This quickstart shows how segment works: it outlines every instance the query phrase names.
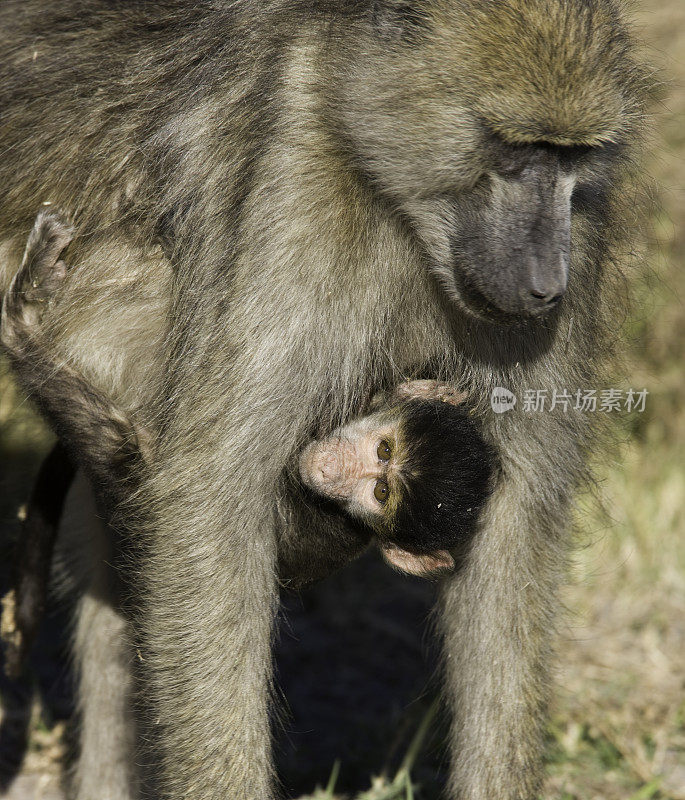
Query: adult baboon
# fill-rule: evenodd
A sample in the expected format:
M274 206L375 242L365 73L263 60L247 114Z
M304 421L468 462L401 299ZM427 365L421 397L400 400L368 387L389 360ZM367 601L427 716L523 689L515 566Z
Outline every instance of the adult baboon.
M640 117L644 84L615 0L378 0L164 3L8 0L0 6L2 234L10 261L44 200L71 212L79 230L59 311L46 321L57 352L74 363L132 416L155 428L156 460L127 515L136 532L128 587L140 676L138 718L154 764L149 794L164 798L268 798L272 794L268 718L271 631L276 600L274 498L278 499L284 529L328 525L286 492L295 454L309 437L327 433L359 411L375 391L417 376L456 382L486 408L492 388L560 390L594 386L616 304L611 282L620 222L621 181ZM551 413L486 415L485 432L501 457L502 473L463 571L444 583L442 609L446 692L453 710L451 795L476 800L534 797L539 784L551 630L564 561L568 507L592 435L588 417L559 405Z

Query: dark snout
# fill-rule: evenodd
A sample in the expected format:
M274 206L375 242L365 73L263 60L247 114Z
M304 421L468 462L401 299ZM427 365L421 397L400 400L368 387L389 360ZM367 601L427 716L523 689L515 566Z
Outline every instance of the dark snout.
M569 237L557 228L548 227L547 238L542 240L527 230L511 226L510 237L498 248L483 253L481 257L474 255L469 263L467 286L471 291L472 298L475 302L478 296L487 303L505 314L523 317L537 317L549 313L560 304L566 291L569 271Z
M514 304L523 313L535 316L545 314L554 308L562 299L566 290L568 278L568 256L566 251L552 252L534 253L526 258L524 264L514 265L516 277L517 290ZM507 298L501 298L505 303ZM513 313L517 313L514 308Z
M571 215L570 183L539 167L516 179L501 179L494 181L488 206L478 222L479 232L471 230L456 251L458 269L462 274L462 285L474 304L486 309L489 305L509 316L536 317L549 313L560 304L566 291L569 276Z

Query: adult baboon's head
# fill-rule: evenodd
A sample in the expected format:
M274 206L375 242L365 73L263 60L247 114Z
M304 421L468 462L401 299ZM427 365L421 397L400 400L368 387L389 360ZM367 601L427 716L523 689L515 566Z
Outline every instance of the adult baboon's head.
M393 203L416 235L449 295L469 313L503 322L544 315L559 305L573 274L572 259L583 249L576 215L590 216L593 228L601 224L616 181L617 168L641 110L642 74L631 54L631 45L612 0L378 0L367 22L351 76L347 73L343 122L363 170Z

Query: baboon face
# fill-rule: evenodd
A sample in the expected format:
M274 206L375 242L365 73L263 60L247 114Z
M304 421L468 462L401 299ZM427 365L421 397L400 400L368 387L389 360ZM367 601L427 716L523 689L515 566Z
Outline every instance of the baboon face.
M360 55L346 122L358 151L360 164L377 188L389 197L426 254L427 261L452 299L469 312L502 323L546 314L560 304L572 275L575 230L571 222L575 213L594 213L598 224L614 178L614 169L636 113L639 77L628 51L613 4L538 0L415 2L410 6L389 0L375 14L371 41L364 42L368 56Z
M482 316L503 321L520 316L541 316L553 310L563 298L568 283L571 249L571 225L572 195L577 179L577 165L573 156L554 146L510 145L494 136L483 137L481 146L490 163L473 185L440 197L410 202L415 230L431 257L432 267L450 295L470 311Z

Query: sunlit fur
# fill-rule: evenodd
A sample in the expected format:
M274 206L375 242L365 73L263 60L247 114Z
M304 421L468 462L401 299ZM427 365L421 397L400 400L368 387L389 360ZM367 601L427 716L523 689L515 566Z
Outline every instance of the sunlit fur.
M486 436L500 454L502 472L463 570L444 584L440 624L446 652L445 691L453 713L450 796L475 800L532 800L539 790L549 681L550 640L567 546L569 505L593 437L590 416L575 412L490 414L487 400L493 388L573 389L597 387L598 368L620 324L616 246L625 226L623 178L642 110L642 83L615 0L469 0L213 3L6 0L0 6L0 183L0 227L8 275L14 272L40 202L51 201L72 214L78 232L69 257L75 265L47 321L57 354L83 367L90 379L160 431L157 458L130 514L140 551L131 573L135 578L134 626L141 682L137 718L152 752L155 797L213 800L272 797L269 733L270 642L276 598L276 548L271 497L285 526L308 526L307 510L287 493L295 452L313 435L325 434L360 412L374 392L415 376L456 381L476 401ZM524 229L537 199L530 188L515 227L499 227L489 200L491 173L535 163L533 185L552 193L568 153L557 146L590 145L595 149L569 153L576 160L568 287L563 302L550 314L504 328L490 322L492 307L466 295L456 276L486 279L488 264L507 264L505 246L538 245ZM466 252L459 248L467 225L473 232ZM506 298L506 281L485 287Z

